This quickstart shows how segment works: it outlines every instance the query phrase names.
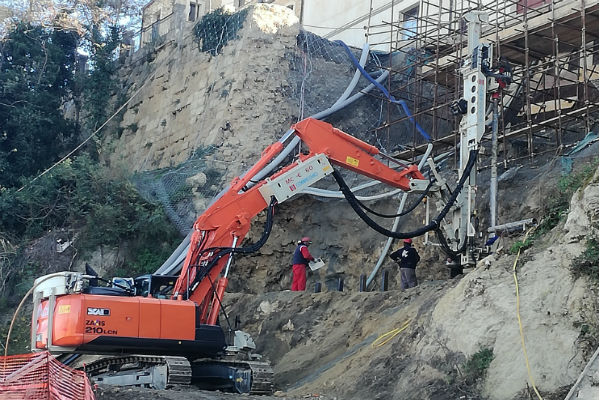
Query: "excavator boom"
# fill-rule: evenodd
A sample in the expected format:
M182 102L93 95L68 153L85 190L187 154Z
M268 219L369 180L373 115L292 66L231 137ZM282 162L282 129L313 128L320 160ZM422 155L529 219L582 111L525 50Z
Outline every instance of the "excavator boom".
M94 371L109 368L102 379L120 381L123 377L111 375L116 365L157 363L151 369L164 382L162 370L173 370L175 364L180 372L171 377L177 381L189 379L189 368L211 375L217 371L226 380L232 376L236 390L262 394L268 387L268 376L273 372L266 366L247 359L244 372L235 364L216 362L202 366L193 363L196 358L213 359L225 353L226 343L224 332L217 324L217 318L222 307L221 302L228 283L229 263L234 254L257 251L268 238L272 224L275 205L286 200L334 171L331 164L359 173L406 191L425 186L428 182L414 165L396 171L375 158L380 150L320 121L308 118L294 125L294 133L301 138L308 150L307 154L300 154L297 160L256 183L251 179L282 151L284 145L278 142L265 149L259 161L243 176L234 179L228 190L209 207L194 223L189 250L178 277L156 276L137 277L134 290L126 290L116 287L83 286L83 281L95 277L69 272L38 278L34 295L34 315L32 331L32 348L59 353L129 354L131 355L95 364ZM240 246L249 231L252 219L267 209L267 222L261 239L253 245ZM148 356L163 356L150 362ZM134 381L140 378L124 374Z
M257 164L243 177L234 179L228 191L201 215L196 221L190 244L190 249L175 287L175 296L182 296L203 305L201 317L202 323L215 324L217 313L208 314L210 309L218 311L221 293L214 296L219 275L231 254L221 257L200 280L197 276L199 269L208 265L218 251L227 248L233 248L232 243L241 243L249 230L251 220L268 206L271 195L280 203L334 170L328 162L369 177L406 191L412 190L415 182L424 182L425 179L416 166L412 165L400 171L391 168L374 157L380 152L377 148L339 130L325 122L309 118L292 126L294 133L302 139L309 151L307 155L300 155L299 160L283 168L268 178L259 182L247 190L243 190L255 174L272 160L284 148L279 142L268 147ZM219 288L222 293L225 288L222 282Z

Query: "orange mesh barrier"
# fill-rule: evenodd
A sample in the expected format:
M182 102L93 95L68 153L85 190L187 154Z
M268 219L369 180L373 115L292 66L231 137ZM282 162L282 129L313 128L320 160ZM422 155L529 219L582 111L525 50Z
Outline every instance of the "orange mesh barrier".
M73 369L61 363L47 352L0 357L0 399L5 400L94 400L94 395L87 377L84 372Z

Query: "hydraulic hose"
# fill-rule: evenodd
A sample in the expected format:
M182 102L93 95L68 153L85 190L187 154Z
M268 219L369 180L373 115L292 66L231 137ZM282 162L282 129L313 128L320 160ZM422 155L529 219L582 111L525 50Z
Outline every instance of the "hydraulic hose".
M231 254L249 254L258 251L266 242L271 232L273 224L274 207L277 202L274 196L273 196L267 210L267 219L264 226L263 232L260 238L257 242L245 247L216 247L204 249L201 254L211 251L219 250L218 252L207 265L199 267L199 270L194 279L194 281L191 285L202 280L223 256Z
M438 227L435 232L442 249L450 258L454 259L464 252L466 248L467 242L467 238L465 237L462 245L459 249L455 251L451 249L447 242L447 241L442 232Z
M369 288L378 271L383 264L387 256L387 254L392 244L394 239L389 236L382 250L378 260L376 264L368 278L366 283L366 287ZM426 150L418 164L418 169L422 170L433 149L433 144L429 143ZM404 191L404 193L398 207L397 211L398 213L402 212L406 201L408 197L408 193ZM399 225L400 219L398 216L394 221L392 228L393 231L395 231Z
M383 218L393 218L400 217L406 215L414 210L428 194L433 183L431 180L426 189L420 196L408 209L393 215L386 214L382 214L378 212L373 210L357 199L357 202L361 208L370 213Z
M477 150L471 150L469 154L469 159L461 177L455 189L452 193L447 203L440 213L427 225L413 231L407 232L396 232L388 230L375 222L363 211L358 202L338 171L334 171L332 174L350 205L361 219L374 230L386 236L398 239L403 239L410 238L422 235L428 232L439 228L441 221L447 214L459 195L477 159Z

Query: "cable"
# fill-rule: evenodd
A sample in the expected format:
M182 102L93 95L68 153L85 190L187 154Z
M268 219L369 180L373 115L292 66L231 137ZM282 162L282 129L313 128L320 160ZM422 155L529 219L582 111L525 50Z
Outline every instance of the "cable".
M210 276L207 276L211 285L214 297L216 298L219 304L220 309L222 312L226 320L227 324L229 328L229 332L232 332L233 330L230 323L228 316L221 301L221 300L217 294L216 289L214 285L214 283L210 278Z
M365 71L363 67L360 66L354 55L347 45L341 40L337 40L333 42L342 45L345 50L353 63L369 81L377 87L392 103L400 105L411 122L414 123L416 128L423 137L429 142L431 142L431 137L416 121L413 116L409 109L404 100L398 100L393 97L382 85L370 76L370 74Z
M523 350L528 376L534 390L539 400L543 400L542 396L541 396L536 387L534 379L532 375L529 363L525 342L522 323L520 315L520 303L519 288L517 276L517 263L519 259L521 251L520 247L518 251L513 266L513 274L516 290L516 309L522 348ZM526 232L524 240L526 240L528 236L532 231L536 227L532 227Z
M452 193L446 205L438 215L427 225L413 231L407 232L395 232L387 229L378 224L365 214L359 205L354 195L349 188L338 171L334 170L332 174L339 186L347 201L361 219L374 230L386 236L398 239L404 239L419 236L425 233L439 228L441 221L447 214L459 195L466 180L469 176L471 171L475 164L477 157L477 150L471 150L469 154L469 158L466 166L456 188Z
M397 335L407 328L410 324L411 320L410 319L406 321L405 321L402 327L401 328L397 328L384 334L380 336L372 342L371 346L374 347L380 347L386 344L387 343ZM384 340L379 343L380 340Z

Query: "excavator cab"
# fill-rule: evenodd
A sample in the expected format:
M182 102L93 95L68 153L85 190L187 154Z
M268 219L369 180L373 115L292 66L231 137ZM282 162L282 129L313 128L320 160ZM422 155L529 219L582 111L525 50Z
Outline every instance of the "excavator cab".
M148 274L135 278L135 293L137 296L157 298L158 299L170 299L172 296L174 286L179 276L168 276Z

